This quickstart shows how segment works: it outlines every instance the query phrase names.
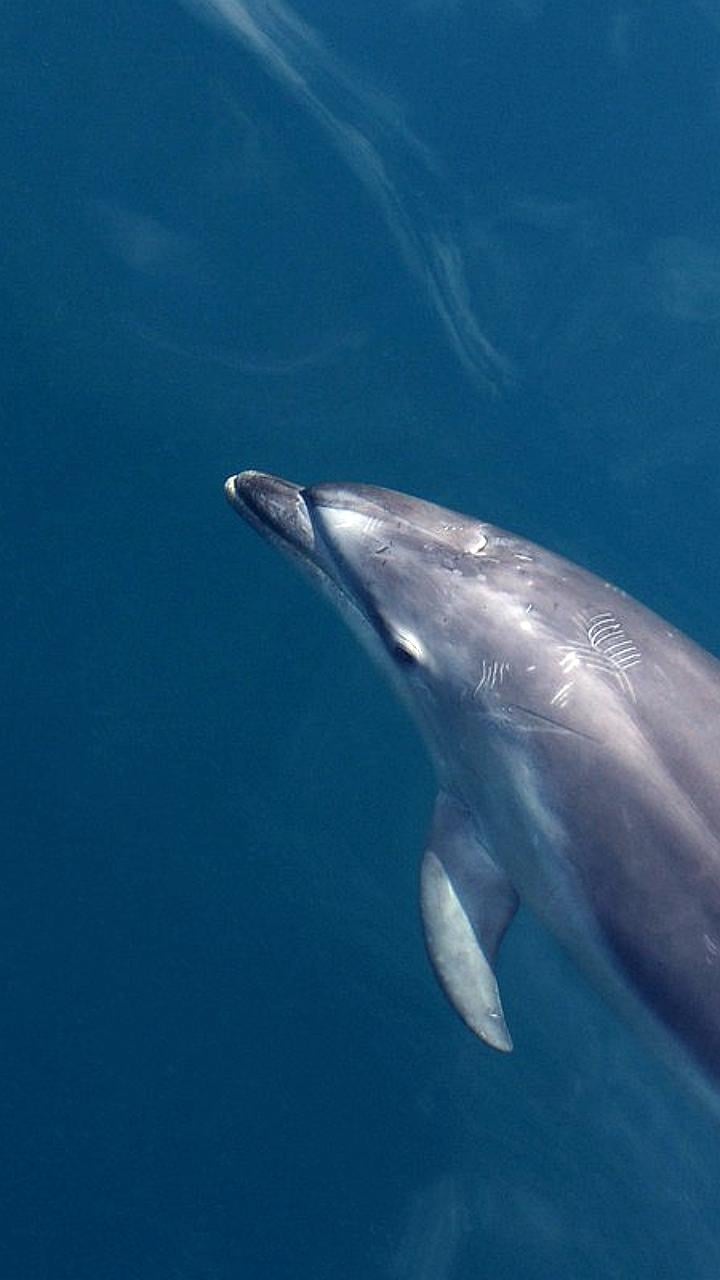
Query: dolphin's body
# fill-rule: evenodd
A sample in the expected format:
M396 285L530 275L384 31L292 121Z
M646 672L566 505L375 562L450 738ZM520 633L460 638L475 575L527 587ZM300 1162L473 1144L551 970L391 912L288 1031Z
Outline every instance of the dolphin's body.
M720 663L625 593L562 558L495 527L391 491L361 485L302 487L256 472L245 472L227 481L227 497L248 522L304 565L329 592L408 702L431 750L440 788L421 874L421 906L429 955L444 990L471 1030L496 1049L512 1048L493 970L496 952L521 900L527 904L602 987L624 1005L698 1079L720 1090Z

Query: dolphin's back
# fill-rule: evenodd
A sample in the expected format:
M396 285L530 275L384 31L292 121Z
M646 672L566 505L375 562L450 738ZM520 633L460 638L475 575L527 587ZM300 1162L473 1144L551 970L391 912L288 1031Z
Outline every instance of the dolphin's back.
M720 1086L720 674L720 663L636 601L623 597L618 612L640 655L629 688L617 697L618 708L607 736L586 739L550 736L538 745L543 776L552 790L554 811L563 813L570 860L604 942L638 997Z

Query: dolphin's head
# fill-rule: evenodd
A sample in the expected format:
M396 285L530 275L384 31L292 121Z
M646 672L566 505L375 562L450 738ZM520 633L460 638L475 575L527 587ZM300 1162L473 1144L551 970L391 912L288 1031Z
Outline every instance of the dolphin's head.
M254 527L305 567L327 592L410 705L440 765L447 753L443 739L462 730L462 722L492 709L494 715L501 691L519 665L536 672L531 638L539 619L534 615L532 570L537 549L488 524L406 495L366 485L323 485L307 488L249 470L227 480L226 491L231 504Z

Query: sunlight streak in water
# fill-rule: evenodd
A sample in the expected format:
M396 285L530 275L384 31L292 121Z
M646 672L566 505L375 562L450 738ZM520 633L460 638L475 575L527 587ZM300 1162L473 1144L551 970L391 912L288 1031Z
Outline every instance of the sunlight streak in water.
M462 249L450 231L448 187L431 152L404 123L399 109L390 100L365 86L325 47L317 33L280 0L183 0L186 5L225 28L262 60L266 68L317 120L381 210L408 272L423 290L465 372L485 391L498 393L513 375L510 363L482 332L473 310Z

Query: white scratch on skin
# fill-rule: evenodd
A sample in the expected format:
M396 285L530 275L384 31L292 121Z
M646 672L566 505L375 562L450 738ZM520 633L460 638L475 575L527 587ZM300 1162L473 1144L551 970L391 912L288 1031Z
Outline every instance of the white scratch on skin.
M571 691L572 691L575 682L572 680L567 682L558 689L552 698L550 705L558 707L564 707L567 703Z
M708 964L714 963L720 955L720 944L708 934L704 932L703 937L703 941L706 951L706 960Z
M581 669L594 671L611 677L632 701L636 701L635 691L627 673L642 662L642 655L636 646L627 636L620 622L610 612L605 611L588 616L576 615L574 620L583 638L580 642L562 647L562 655L559 664L563 674ZM559 690L555 697L559 697L563 691Z
M588 638L592 647L611 655L613 664L626 669L639 663L642 659L639 650L627 637L620 623L609 612L593 616L588 620L586 627Z
M497 660L487 661L483 659L480 679L473 689L473 698L477 697L483 690L488 691L500 686L509 670L510 664L506 662Z

